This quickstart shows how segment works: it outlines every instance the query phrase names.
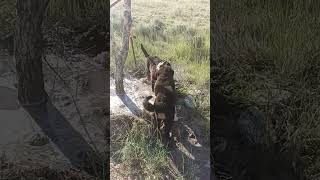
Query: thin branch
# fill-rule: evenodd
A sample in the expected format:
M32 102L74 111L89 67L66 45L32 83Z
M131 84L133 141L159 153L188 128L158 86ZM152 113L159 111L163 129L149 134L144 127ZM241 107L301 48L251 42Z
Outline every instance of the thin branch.
M122 0L118 0L116 1L110 5L110 9L111 8L121 1Z

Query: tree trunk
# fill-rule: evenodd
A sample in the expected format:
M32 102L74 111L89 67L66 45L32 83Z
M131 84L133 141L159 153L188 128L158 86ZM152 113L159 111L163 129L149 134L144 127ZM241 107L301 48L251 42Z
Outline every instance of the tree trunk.
M49 0L17 0L16 9L17 7L17 15L15 37L15 56L17 73L18 85L18 98L22 106L41 104L47 101L47 95L44 88L44 84L42 68L42 59L43 43L41 27L44 16L45 11L48 4Z
M124 19L123 32L122 43L122 47L119 54L116 59L116 69L115 76L116 94L119 95L124 95L125 93L123 83L123 79L124 75L123 71L125 62L128 54L129 48L129 36L132 22L131 15L131 0L124 0Z

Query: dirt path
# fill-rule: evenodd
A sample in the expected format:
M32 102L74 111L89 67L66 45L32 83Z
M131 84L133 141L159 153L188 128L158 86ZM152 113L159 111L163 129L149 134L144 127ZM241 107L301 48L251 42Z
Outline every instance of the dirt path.
M175 127L180 130L181 137L177 147L170 152L170 157L176 167L177 167L181 174L187 174L190 172L195 173L191 176L203 180L210 179L210 154L209 133L206 133L201 115L194 110L186 105L186 99L179 99L176 107L177 113L175 120ZM115 93L114 79L110 77L110 102L111 120L113 116L119 116L126 115L136 117L143 109L142 103L145 96L152 95L151 88L148 84L144 83L144 79L137 79L133 77L129 77L124 80L124 85L126 94L125 98L119 98ZM111 164L111 173L117 174L120 170L117 164ZM115 175L111 176L119 179L119 175Z

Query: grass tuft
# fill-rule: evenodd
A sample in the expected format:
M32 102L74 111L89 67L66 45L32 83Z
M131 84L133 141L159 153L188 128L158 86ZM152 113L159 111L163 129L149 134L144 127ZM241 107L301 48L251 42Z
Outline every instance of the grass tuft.
M169 167L167 156L167 150L158 138L156 132L150 124L138 123L134 123L132 129L128 132L124 146L121 151L122 156L121 157L122 161L125 162L131 171L129 172L136 172L136 174L144 175L152 179L159 179L163 176L165 172Z

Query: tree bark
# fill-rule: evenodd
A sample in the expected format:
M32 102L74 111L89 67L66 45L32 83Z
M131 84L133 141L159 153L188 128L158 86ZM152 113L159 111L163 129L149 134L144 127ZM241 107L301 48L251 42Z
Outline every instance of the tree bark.
M15 48L14 48L16 64L18 85L18 98L22 106L41 104L47 101L47 95L44 88L44 84L42 68L42 61L43 43L41 27L44 16L49 0L17 0L16 8L17 10L17 15L15 37Z
M129 48L129 36L132 22L131 15L131 0L124 0L124 23L123 28L122 47L119 54L116 59L116 69L115 76L116 94L119 95L124 95L125 93L123 83L123 79L124 75L123 71L125 62L128 54Z

